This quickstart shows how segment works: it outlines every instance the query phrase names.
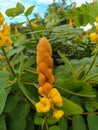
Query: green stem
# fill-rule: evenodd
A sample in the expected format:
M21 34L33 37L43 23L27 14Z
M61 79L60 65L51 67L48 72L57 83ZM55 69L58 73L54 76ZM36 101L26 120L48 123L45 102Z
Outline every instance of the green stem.
M4 47L1 47L3 53L6 59L6 60L11 72L12 72L13 76L15 76L16 78L16 76L12 67L10 64L9 60L6 54Z
M27 15L24 13L27 19L32 30L33 31L34 31L32 27L31 23ZM36 41L38 42L38 40L35 34L33 34Z
M45 124L46 126L46 130L49 130L47 119L46 118Z
M46 130L49 130L47 119L47 117L50 115L46 115L43 121L42 126L42 130L44 129L44 123L45 125Z
M89 76L89 77L84 80L87 81L88 81L93 79L97 77L98 77L98 74L94 74L96 75Z
M89 67L87 71L83 77L84 80L85 78L92 68L96 60L96 56L97 58L98 51L96 50L93 60Z

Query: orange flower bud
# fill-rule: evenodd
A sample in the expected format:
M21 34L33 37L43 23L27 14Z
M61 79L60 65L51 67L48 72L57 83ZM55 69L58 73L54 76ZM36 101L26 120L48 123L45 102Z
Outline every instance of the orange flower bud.
M51 57L52 55L52 50L51 46L48 41L46 37L45 37L41 38L41 40L39 42L37 47L38 51L42 52L40 53L44 52L48 52L50 55Z
M42 62L37 66L38 70L37 68L38 72L40 72L44 73L48 68L47 64L44 62Z
M38 89L38 93L43 96L44 95L44 91L43 87L39 87Z
M52 85L48 83L45 83L43 86L43 90L45 94L48 94L52 88Z
M41 84L42 85L46 83L46 78L44 74L43 73L39 73L39 77L38 80L39 84Z
M45 73L47 79L50 84L52 84L54 81L54 77L52 73L52 69L47 69Z
M49 68L52 68L53 66L53 60L50 55L50 54L46 52L44 53L39 53L39 52L38 50L36 60L37 64L40 64L42 62L46 62Z
M46 62L48 66L48 68L52 68L53 66L53 59L50 57L48 57L44 59L44 62Z
M52 85L48 83L45 83L43 86L38 88L38 93L43 96L48 94L52 88Z
M50 77L48 77L48 82L51 84L55 83L54 82L54 76L53 75Z

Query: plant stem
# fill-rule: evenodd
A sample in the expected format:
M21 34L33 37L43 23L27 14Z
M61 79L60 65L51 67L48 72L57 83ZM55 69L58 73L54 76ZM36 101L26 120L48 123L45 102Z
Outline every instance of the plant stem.
M89 67L87 71L83 77L84 80L85 78L92 68L96 60L96 56L97 58L98 51L96 50L93 60Z
M26 17L28 22L29 22L29 24L33 32L33 29L30 21L27 15L25 14ZM38 40L35 34L33 34L36 41L38 42Z
M46 130L49 130L48 125L47 119L45 120Z
M48 115L46 115L43 121L42 126L42 130L43 130L43 127L45 123L46 130L49 130L47 119Z
M1 47L3 53L6 59L6 60L11 72L12 72L13 76L16 77L15 73L11 65L10 64L9 60L6 54L4 47Z

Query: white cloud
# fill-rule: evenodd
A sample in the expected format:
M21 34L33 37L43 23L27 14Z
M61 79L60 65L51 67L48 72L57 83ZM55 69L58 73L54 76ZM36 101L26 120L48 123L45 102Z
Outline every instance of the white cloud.
M52 0L38 0L35 2L39 3L50 4L54 1ZM58 0L55 0L55 2L58 2Z

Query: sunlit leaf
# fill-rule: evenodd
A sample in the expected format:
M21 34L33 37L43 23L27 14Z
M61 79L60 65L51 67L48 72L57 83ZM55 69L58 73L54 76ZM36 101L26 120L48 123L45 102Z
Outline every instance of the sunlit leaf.
M65 115L69 115L73 114L71 115L83 113L83 108L82 110L81 106L78 105L72 101L66 98L63 98L63 107L62 108L65 114Z
M10 17L14 17L24 12L25 7L20 3L18 2L15 8L10 8L6 10L6 15Z
M30 6L26 11L25 13L28 17L29 14L30 16L35 6Z

